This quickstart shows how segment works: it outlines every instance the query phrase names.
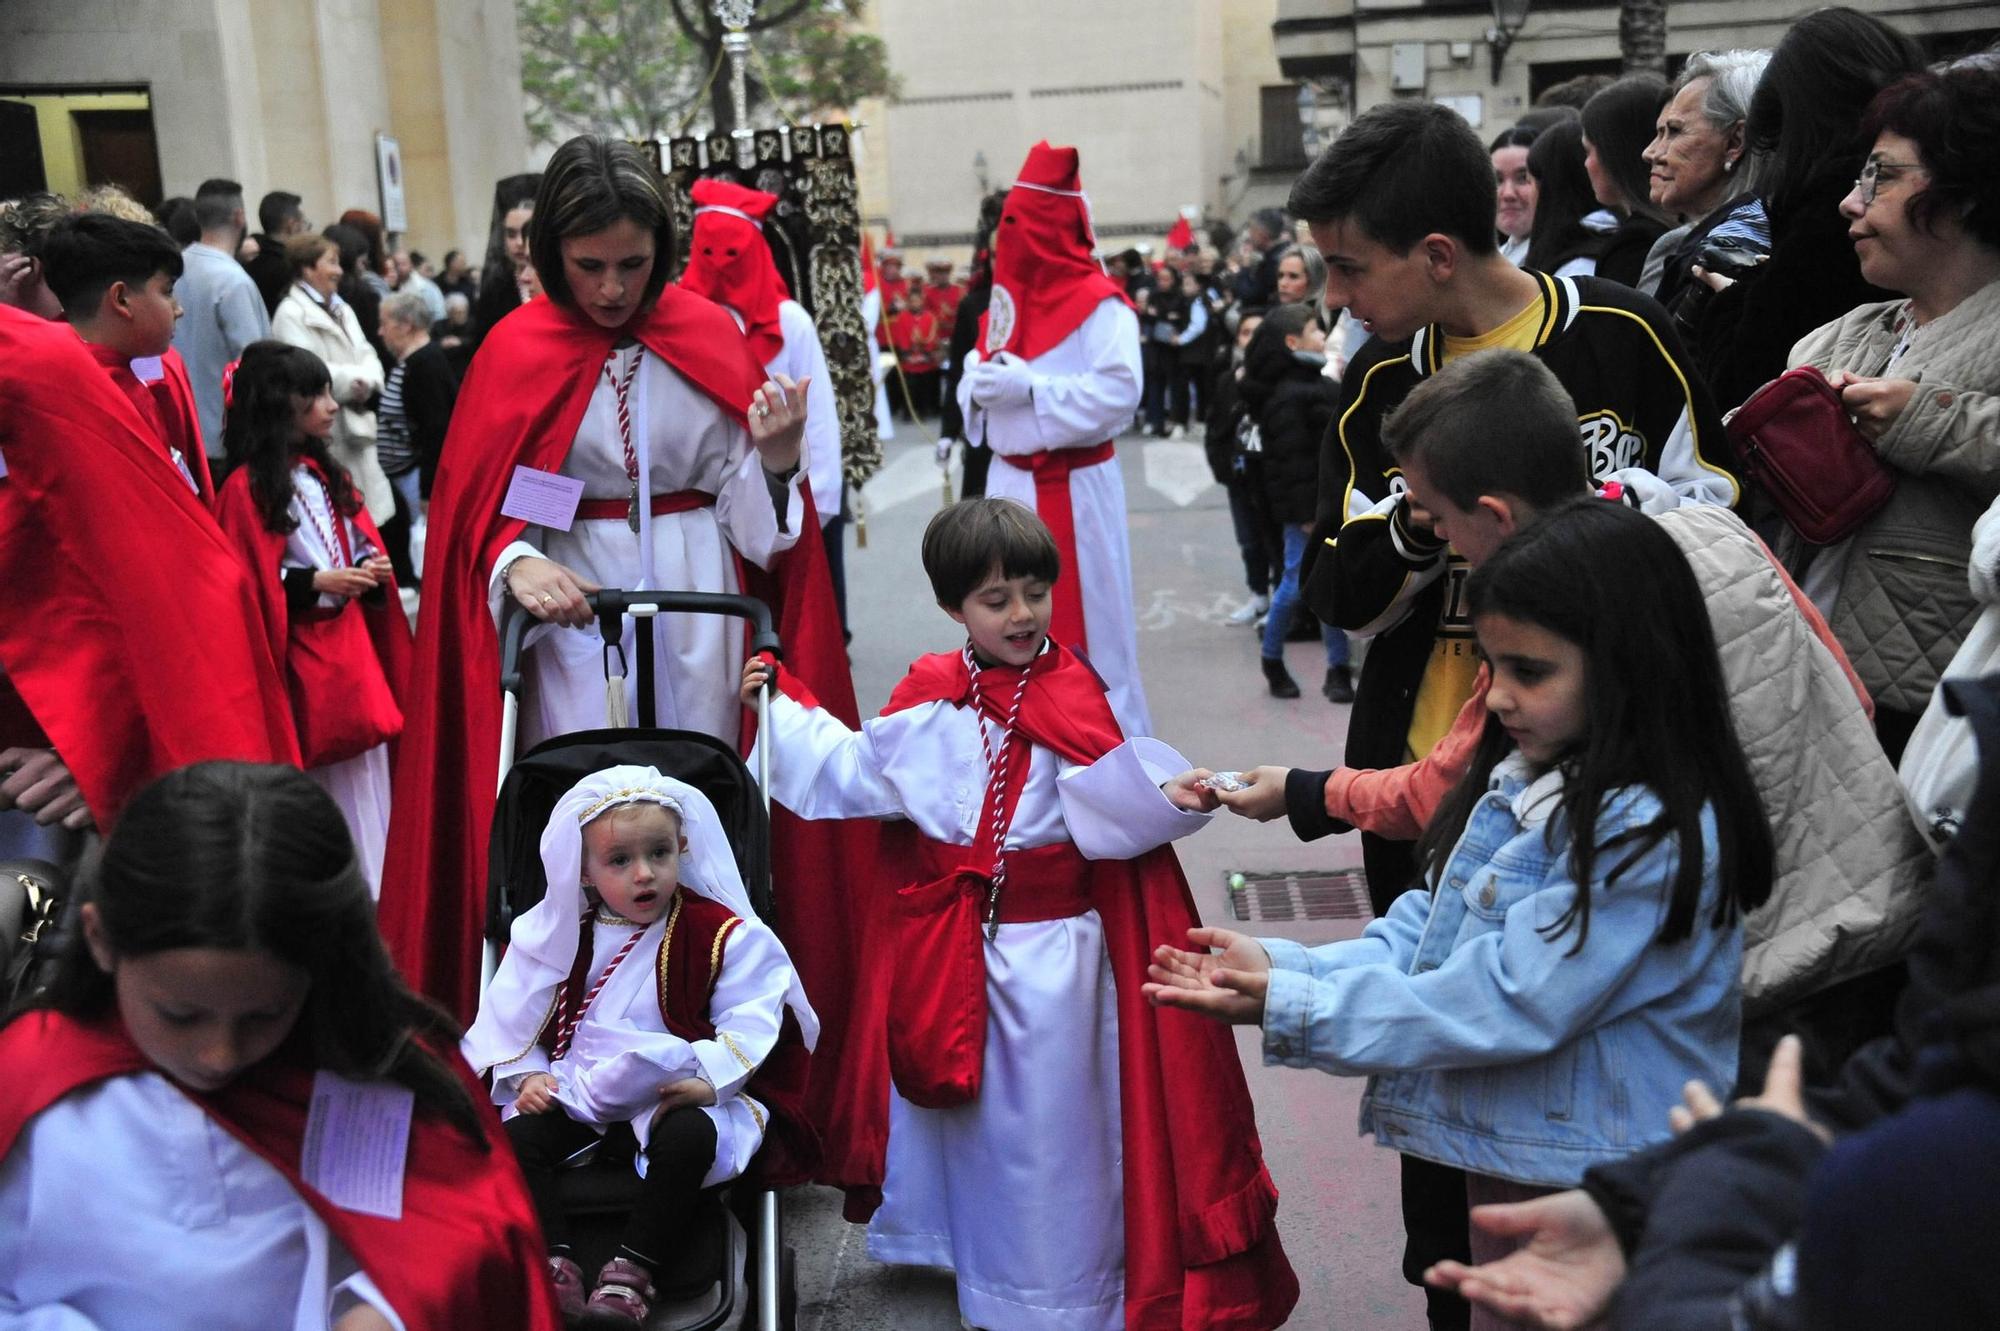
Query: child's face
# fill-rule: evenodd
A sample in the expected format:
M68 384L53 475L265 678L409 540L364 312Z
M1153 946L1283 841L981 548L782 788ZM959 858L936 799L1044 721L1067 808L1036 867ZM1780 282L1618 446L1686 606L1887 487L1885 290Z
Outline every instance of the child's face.
M1335 222L1310 224L1311 237L1327 262L1328 271L1323 300L1327 309L1346 308L1371 334L1390 340L1404 339L1431 321L1435 292L1448 273L1436 265L1431 245L1422 241L1402 255L1378 243L1352 218Z
M120 958L109 949L94 903L83 907L86 939L97 965L112 976L120 1015L135 1044L152 1064L179 1084L197 1092L214 1092L274 1052L292 1031L311 987L308 975L267 952L243 949L185 948Z
M311 398L294 397L296 426L302 435L322 440L329 440L339 408L330 388L321 389L319 394Z
M583 829L583 880L612 911L629 920L648 925L664 915L678 882L680 858L686 847L678 816L663 806L647 801L617 807L589 824Z
M1024 668L1040 653L1050 620L1052 583L1026 575L1009 579L997 567L957 608L945 607L951 618L966 628L976 655L990 663Z
M119 349L136 357L162 355L171 344L174 329L182 311L174 295L174 279L165 273L156 273L140 286L123 287L122 302L129 313L130 340Z
M1239 351L1246 350L1249 344L1262 322L1261 316L1244 316L1239 322L1236 338L1236 346Z
M1300 334L1286 336L1287 347L1295 352L1319 353L1323 355L1326 345L1326 335L1316 322L1309 322L1306 327Z
M1460 508L1432 484L1422 464L1412 459L1401 464L1414 522L1430 525L1438 538L1447 542L1474 568L1485 562L1516 529L1511 507L1482 497L1471 510Z
M1548 630L1496 613L1475 616L1473 625L1482 651L1492 669L1492 681L1486 700L1487 709L1500 720L1524 756L1541 767L1552 764L1583 739L1587 729L1586 662L1581 646Z

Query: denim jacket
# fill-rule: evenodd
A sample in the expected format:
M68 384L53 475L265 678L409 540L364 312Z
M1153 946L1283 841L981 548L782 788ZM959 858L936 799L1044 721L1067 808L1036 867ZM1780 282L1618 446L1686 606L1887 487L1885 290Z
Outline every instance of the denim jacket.
M1399 1151L1491 1176L1549 1187L1573 1187L1589 1167L1668 1136L1667 1112L1691 1077L1725 1093L1735 1080L1740 1018L1741 927L1710 925L1719 887L1713 809L1703 810L1705 879L1692 937L1669 946L1658 943L1679 856L1671 834L1608 884L1604 878L1630 854L1625 846L1599 853L1586 943L1575 955L1576 925L1553 939L1538 931L1566 913L1577 891L1568 870L1570 832L1560 805L1561 773L1535 775L1517 752L1500 762L1432 890L1407 892L1358 938L1311 949L1284 940L1263 940L1273 965L1263 1023L1266 1062L1371 1077L1361 1108L1360 1129ZM1599 846L1658 817L1663 805L1648 789L1628 786L1607 796L1595 827Z

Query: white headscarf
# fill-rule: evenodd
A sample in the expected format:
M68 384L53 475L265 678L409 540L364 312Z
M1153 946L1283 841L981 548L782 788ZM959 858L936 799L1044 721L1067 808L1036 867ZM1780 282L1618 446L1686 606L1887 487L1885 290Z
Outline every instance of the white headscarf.
M539 845L548 887L541 901L514 921L508 955L462 1044L465 1057L479 1071L519 1057L524 1043L531 1043L550 1007L555 989L570 977L583 921L594 908L582 886L583 828L614 809L636 803L655 803L678 814L686 847L680 858L679 886L723 905L733 914L761 924L744 887L731 846L712 804L701 791L647 766L619 766L598 771L580 781L555 805ZM816 1044L820 1024L795 974L786 997L808 1049ZM664 915L648 931L664 931Z

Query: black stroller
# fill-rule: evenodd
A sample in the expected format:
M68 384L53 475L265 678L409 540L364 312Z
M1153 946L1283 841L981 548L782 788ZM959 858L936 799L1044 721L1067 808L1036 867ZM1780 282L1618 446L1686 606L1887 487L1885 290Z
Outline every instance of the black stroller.
M554 805L588 774L618 764L650 765L701 790L713 804L729 838L746 890L760 915L771 919L768 759L756 780L730 744L700 732L654 728L652 634L636 633L639 729L594 729L553 737L515 760L523 642L535 620L510 601L500 628L503 707L499 794L491 833L482 991L491 980L515 917L540 901L547 890L538 843ZM738 1183L704 1193L704 1215L691 1231L699 1237L654 1275L659 1297L646 1324L649 1331L709 1331L729 1324L743 1307L746 1250L754 1255L755 1273L741 1325L772 1331L795 1325L796 1295L793 1254L782 1242L779 1196ZM629 1151L592 1147L574 1157L561 1182L581 1264L588 1271L608 1257L639 1186ZM622 714L624 618L647 620L660 613L723 614L751 621L753 652L779 650L766 605L748 596L684 592L624 592L606 589L589 597L603 636L607 689ZM760 734L768 703L760 698Z

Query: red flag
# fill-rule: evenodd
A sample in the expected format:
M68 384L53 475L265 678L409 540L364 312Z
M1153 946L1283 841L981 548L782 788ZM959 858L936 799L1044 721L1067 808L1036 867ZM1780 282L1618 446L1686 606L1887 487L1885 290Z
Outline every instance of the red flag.
M1178 218L1166 238L1166 245L1172 250L1183 251L1195 246L1195 239L1190 225L1185 216Z

